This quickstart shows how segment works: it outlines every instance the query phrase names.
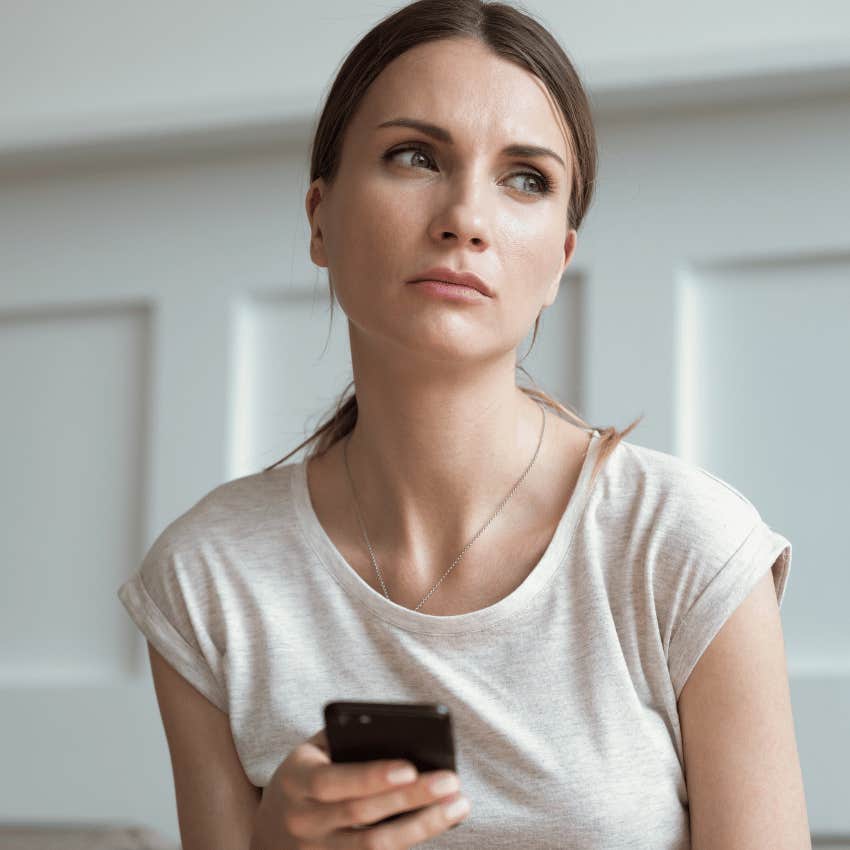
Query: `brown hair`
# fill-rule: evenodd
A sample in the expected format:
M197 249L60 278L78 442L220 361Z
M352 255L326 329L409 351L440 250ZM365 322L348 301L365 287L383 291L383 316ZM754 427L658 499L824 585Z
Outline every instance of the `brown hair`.
M341 143L347 126L371 83L392 60L418 44L448 38L475 38L498 55L533 73L545 84L561 111L568 129L573 178L567 215L569 229L578 229L588 209L593 194L597 165L596 138L588 99L578 75L563 49L546 28L526 13L504 3L475 0L416 0L384 18L355 45L344 61L329 92L319 118L312 146L310 182L322 177L330 185L339 168ZM345 387L334 412L313 434L283 458L262 471L271 470L307 444L316 441L308 457L319 456L354 429L358 412L356 393L345 396L354 381ZM601 444L592 479L619 442L632 431L643 418L643 414L620 433L614 426L594 428L600 432ZM586 427L591 427L574 412L541 390L519 362L516 367L532 380L533 387L518 386L523 392ZM542 309L535 322L530 352L537 335ZM334 296L329 275L329 283L332 317Z

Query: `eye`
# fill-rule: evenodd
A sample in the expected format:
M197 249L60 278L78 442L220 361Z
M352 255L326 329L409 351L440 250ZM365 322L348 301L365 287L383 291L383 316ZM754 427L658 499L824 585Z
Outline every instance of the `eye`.
M524 194L544 196L554 191L554 182L541 172L534 170L517 171L508 176L508 180L519 177L537 182L538 189L530 191L523 189L518 190ZM410 153L414 155L411 159L411 164L417 155L433 163L433 159L424 145L406 145L401 147L390 150L383 155L383 159L387 161L394 161L399 154Z
M546 176L539 172L535 171L522 171L511 174L509 179L519 177L536 181L539 187L538 190L532 192L529 194L537 194L544 195L549 194L552 190L552 186L551 182Z
M383 157L386 160L390 161L395 160L398 155L402 153L412 153L417 154L427 159L430 159L430 157L424 148L420 146L405 146L387 152Z

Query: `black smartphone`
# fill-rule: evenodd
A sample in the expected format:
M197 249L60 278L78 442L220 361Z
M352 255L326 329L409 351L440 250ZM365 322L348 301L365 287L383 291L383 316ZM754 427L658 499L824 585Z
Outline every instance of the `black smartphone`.
M442 703L378 702L335 701L324 705L325 730L328 741L331 761L347 763L384 759L400 759L410 761L421 772L445 769L456 772L454 740L450 709ZM379 822L384 823L409 813L405 812L393 815Z

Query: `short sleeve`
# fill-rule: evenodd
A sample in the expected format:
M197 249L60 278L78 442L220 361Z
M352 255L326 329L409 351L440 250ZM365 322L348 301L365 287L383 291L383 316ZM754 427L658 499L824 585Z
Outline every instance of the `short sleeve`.
M735 497L730 497L732 510L750 510L748 516L755 519L731 554L719 567L706 566L703 573L693 584L696 591L690 603L675 625L668 648L668 665L677 702L687 680L703 653L728 619L750 593L767 570L771 570L778 603L781 607L791 565L791 542L765 523L752 505L730 487ZM726 527L720 518L718 528L739 528L739 523L732 521ZM711 558L706 555L701 564L711 565ZM717 549L723 551L722 544Z
M117 594L132 620L151 644L186 680L219 709L227 713L228 707L223 680L222 656L214 638L212 621L216 616L215 606L211 604L214 594L204 567L202 551L184 534L180 533L182 519L178 519L164 531L149 550L137 572L119 587Z

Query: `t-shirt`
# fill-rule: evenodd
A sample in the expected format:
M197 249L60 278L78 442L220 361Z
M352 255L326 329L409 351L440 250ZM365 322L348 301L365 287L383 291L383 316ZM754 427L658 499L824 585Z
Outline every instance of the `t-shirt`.
M238 755L249 781L264 788L283 758L324 726L323 705L331 700L437 702L450 708L456 748L456 769L472 809L460 825L418 846L436 848L591 850L689 848L688 802L677 700L695 664L718 631L769 568L781 603L791 563L791 546L738 490L705 470L666 453L621 440L590 486L591 473L602 442L599 431L590 430L591 439L574 492L541 559L516 589L493 605L461 615L437 616L399 606L367 583L344 559L320 523L310 500L304 459L235 479L213 489L160 533L137 572L118 589L118 596L145 637L196 689L227 714Z

